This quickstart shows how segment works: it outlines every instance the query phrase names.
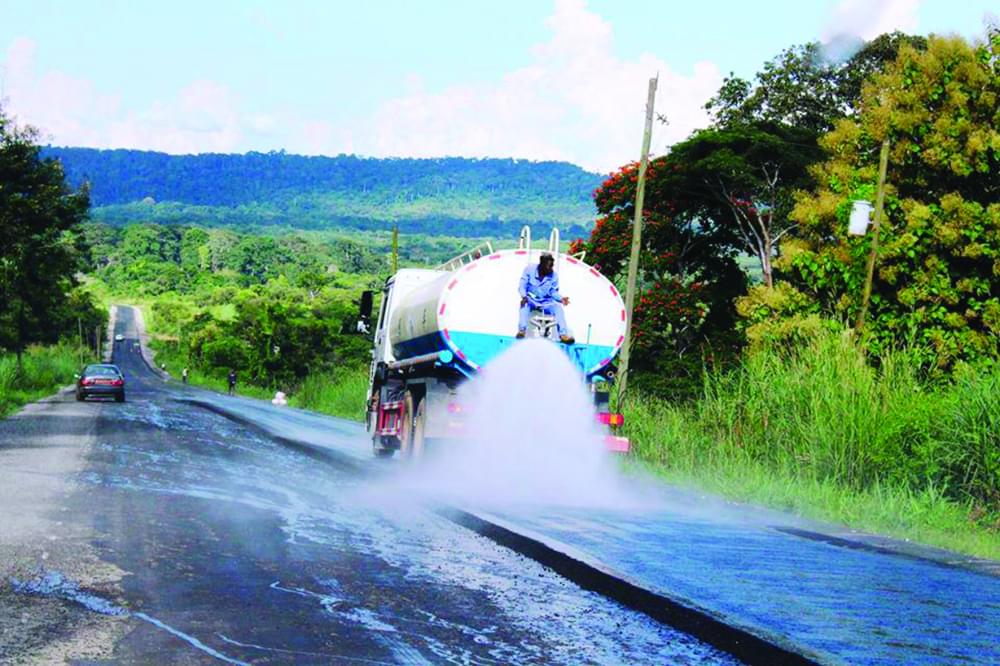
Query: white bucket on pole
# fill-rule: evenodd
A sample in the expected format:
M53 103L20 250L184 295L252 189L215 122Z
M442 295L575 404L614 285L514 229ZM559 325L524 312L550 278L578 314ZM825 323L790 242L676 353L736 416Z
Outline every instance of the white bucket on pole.
M861 236L865 235L871 218L871 213L873 208L870 202L863 200L854 200L852 206L852 208L849 220L848 232L850 235Z

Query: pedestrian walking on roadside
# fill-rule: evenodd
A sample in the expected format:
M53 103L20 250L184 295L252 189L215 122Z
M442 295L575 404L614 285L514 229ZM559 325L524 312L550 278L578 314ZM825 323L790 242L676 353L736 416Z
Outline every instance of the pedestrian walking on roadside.
M183 384L188 384L188 369L186 366L182 371L182 380Z
M231 369L228 376L228 395L235 395L237 379L236 371Z

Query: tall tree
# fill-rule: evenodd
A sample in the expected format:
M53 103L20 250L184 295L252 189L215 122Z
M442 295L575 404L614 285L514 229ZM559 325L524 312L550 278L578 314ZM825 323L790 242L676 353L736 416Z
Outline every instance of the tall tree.
M813 132L816 136L831 129L837 120L856 113L861 96L862 83L894 59L904 44L917 49L926 49L926 38L894 32L881 35L866 43L854 44L824 45L814 42L788 48L764 65L753 82L733 75L726 77L719 91L705 106L714 114L716 126L724 128L755 123L782 123ZM844 48L852 54L845 58Z
M781 267L790 284L828 316L852 320L858 317L864 262L871 239L848 237L845 228L852 200L873 198L880 142L887 138L891 146L885 216L880 237L880 250L867 330L872 332L867 341L875 351L904 342L920 345L934 362L946 367L957 360L997 356L1000 351L1000 86L1000 32L993 31L983 43L971 44L959 38L931 37L923 51L904 44L894 62L864 85L858 118L841 120L821 141L830 158L815 169L816 188L800 196L792 216L802 224L802 239L787 248Z
M792 191L809 183L807 168L822 155L809 130L776 124L739 125L733 128L703 130L673 147L666 161L672 167L658 170L649 190L653 195L673 202L677 213L718 230L728 249L755 257L760 267L764 282L769 287L773 285L773 262L780 240L794 229L796 222L788 217L793 203Z
M19 359L26 345L31 342L49 339L54 334L50 315L66 307L79 263L78 230L88 211L89 201L86 186L75 192L67 186L61 165L55 160L41 158L36 133L31 127L18 127L0 111L0 346L15 349Z
M733 237L726 229L699 217L697 207L688 203L682 193L663 186L681 166L669 155L652 161L647 172L647 186L639 292L633 319L633 354L631 368L636 371L635 386L673 397L689 397L697 388L705 360L714 352L706 347L713 340L718 347L730 347L729 341L721 341L734 325L733 298L745 290L745 279L730 250ZM604 274L621 283L629 255L638 165L630 164L610 176L595 193L595 201L600 215L589 238L574 242L570 251L586 250L588 261L600 267Z

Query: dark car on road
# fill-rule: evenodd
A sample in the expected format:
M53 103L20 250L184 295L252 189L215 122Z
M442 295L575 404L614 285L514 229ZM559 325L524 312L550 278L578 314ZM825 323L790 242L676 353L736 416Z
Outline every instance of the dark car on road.
M125 378L118 366L110 364L92 364L86 366L77 377L76 390L76 400L82 401L89 397L99 396L106 397L113 397L118 402L123 402L125 398Z

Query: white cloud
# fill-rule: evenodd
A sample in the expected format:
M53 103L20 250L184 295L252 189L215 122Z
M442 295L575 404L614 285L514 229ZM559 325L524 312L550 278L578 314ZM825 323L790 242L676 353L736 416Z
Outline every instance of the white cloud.
M568 160L596 170L608 171L638 157L648 79L660 72L656 111L668 117L669 125L656 127L654 145L663 147L687 136L692 130L709 122L702 105L718 89L722 77L714 63L700 62L689 76L673 71L666 62L646 53L631 61L615 56L611 24L587 9L583 0L556 0L554 14L545 21L552 33L549 40L533 48L531 64L506 74L499 82L452 86L438 92L414 92L385 102L375 115L373 125L356 138L361 150L376 155L438 156L501 156Z
M107 144L113 146L138 147L172 153L217 152L232 152L242 149L246 127L264 124L260 115L241 117L238 111L239 103L228 88L212 81L198 80L183 88L174 99L154 102L150 108L141 112L129 112L124 118L116 119L107 128Z
M531 49L529 65L513 70L495 81L474 81L431 92L419 75L409 75L402 95L388 100L355 124L336 126L317 118L306 118L293 109L253 110L226 85L208 80L193 81L177 92L168 91L146 108L126 108L121 96L100 90L89 80L54 70L38 73L35 61L35 42L21 37L10 44L1 73L6 111L41 129L48 141L64 145L150 149L173 153L226 152L278 149L309 154L353 152L377 156L482 156L566 160L594 170L609 171L638 157L648 78L660 74L656 111L668 118L669 124L654 127L654 151L686 137L694 129L709 123L702 105L718 88L723 78L714 63L701 62L689 73L679 73L651 53L626 60L615 55L612 26L586 7L585 0L557 0L546 24L552 35Z
M43 140L62 145L101 147L122 147L155 150L173 153L208 152L230 152L244 149L244 125L258 129L267 122L259 115L242 118L239 112L239 102L225 86L206 80L194 81L171 98L154 102L148 109L136 111L125 109L120 96L102 92L89 80L53 70L38 74L35 62L36 43L26 38L16 38L7 49L3 72L4 109L21 123L33 125L41 131Z
M882 34L896 30L911 33L916 31L919 21L919 11L921 0L841 0L834 8L821 36L822 42L829 42L847 37L859 38L869 40Z
M40 75L36 72L35 61L36 43L28 38L16 38L8 47L2 73L2 87L4 107L9 114L15 116L20 122L32 124L40 129L44 138L71 137L81 145L93 145L100 141L99 131L94 125L91 119L112 116L120 111L121 103L120 96L98 92L91 82L53 70Z

